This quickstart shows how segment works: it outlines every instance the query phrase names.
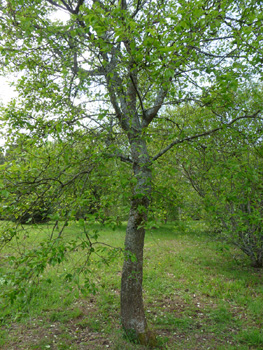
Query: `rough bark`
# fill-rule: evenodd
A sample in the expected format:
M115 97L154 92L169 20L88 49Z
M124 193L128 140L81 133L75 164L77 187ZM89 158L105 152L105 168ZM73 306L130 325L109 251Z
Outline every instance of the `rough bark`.
M149 346L154 346L156 341L153 333L149 331L144 311L142 285L143 279L143 253L145 233L144 225L147 219L147 213L150 201L151 189L151 171L150 164L145 142L141 139L136 138L130 140L132 152L133 166L134 175L136 179L129 217L127 226L125 242L125 254L122 274L121 293L121 317L123 329L130 340Z

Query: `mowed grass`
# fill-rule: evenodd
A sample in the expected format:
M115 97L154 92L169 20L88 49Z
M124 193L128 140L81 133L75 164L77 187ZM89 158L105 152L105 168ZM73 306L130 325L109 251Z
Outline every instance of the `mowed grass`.
M230 350L239 349L243 350L263 348L263 297L262 270L252 268L247 260L237 251L207 236L205 229L201 222L190 222L184 225L167 224L146 233L144 260L144 285L145 309L150 328L156 332L160 349L207 349ZM29 296L21 296L12 304L5 300L1 300L0 309L0 349L6 350L19 349L74 349L109 349L120 350L145 349L142 346L128 343L123 336L120 324L120 287L122 260L122 253L109 260L107 265L104 260L110 256L102 249L97 251L98 255L92 254L86 268L89 272L88 277L96 290L96 294L81 293L74 282L66 282L62 277L78 268L79 264L85 262L85 252L76 249L70 253L67 260L56 266L49 266L39 278L39 283L33 286L28 282ZM16 253L19 245L26 249L40 243L43 238L49 236L52 229L52 225L43 225L39 228L29 227L28 233L22 232L20 239L0 253L0 273L4 274L10 268L7 262L9 254ZM125 224L115 230L94 224L88 227L92 235L96 230L99 235L99 241L108 245L94 245L103 248L108 246L123 247L125 232ZM65 228L65 240L77 239L83 240L82 228L75 224ZM80 277L79 283L81 286L83 277ZM2 284L0 288L7 288Z

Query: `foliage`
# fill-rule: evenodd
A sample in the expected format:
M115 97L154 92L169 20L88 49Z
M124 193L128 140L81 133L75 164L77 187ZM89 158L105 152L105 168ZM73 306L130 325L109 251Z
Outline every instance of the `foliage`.
M108 169L113 166L118 169L113 160L104 159L100 154L92 154L89 145L89 140L82 135L82 140L76 144L77 140L64 140L57 143L51 142L35 147L34 140L30 140L25 137L21 138L12 152L9 151L2 168L2 204L3 218L8 218L23 223L34 222L38 223L51 219L55 220L84 219L89 215L106 220L110 213L110 197L114 195L116 188L107 186L108 178L113 179Z
M228 130L220 131L212 138L207 138L201 142L197 141L190 144L177 154L178 159L182 155L180 163L186 178L200 197L207 214L206 219L213 229L219 233L229 242L236 244L244 253L250 257L252 265L258 267L263 267L263 249L262 202L263 198L262 175L262 149L261 142L262 134L260 121L245 121L239 125ZM197 115L191 118L201 118Z

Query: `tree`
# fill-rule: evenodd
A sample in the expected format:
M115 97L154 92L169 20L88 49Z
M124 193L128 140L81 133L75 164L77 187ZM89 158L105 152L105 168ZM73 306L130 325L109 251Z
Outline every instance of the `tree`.
M106 200L116 192L116 188L112 189L107 188L107 180L110 167L114 167L112 159L102 161L100 152L97 158L93 143L83 132L75 131L73 139L65 139L61 142L53 142L49 141L38 147L34 147L34 141L22 134L17 142L16 147L12 147L6 151L5 161L2 167L1 178L3 186L8 193L2 200L1 207L6 214L5 218L23 224L41 223L58 216L65 219L85 219L89 214L93 214L102 220L106 220ZM10 206L9 215L5 209ZM94 153L91 157L91 148Z
M263 197L261 176L262 172L262 151L261 140L262 136L261 123L255 120L250 122L246 121L239 126L223 132L222 131L212 138L189 144L183 150L184 156L181 152L181 168L186 178L201 198L201 205L207 213L204 217L211 229L227 242L233 244L242 250L249 258L253 267L263 267L263 237L262 214L262 203Z
M217 2L201 1L143 1L126 0L116 1L52 0L20 1L11 0L1 3L1 53L4 69L23 72L17 86L21 99L9 106L5 119L10 128L10 138L17 138L22 133L32 140L36 148L50 138L61 140L73 133L76 128L85 130L90 135L103 141L103 146L97 148L95 143L96 155L118 158L132 167L133 176L130 181L132 195L125 241L125 252L121 288L121 317L123 328L130 337L146 344L154 343L154 337L148 328L144 312L142 291L143 271L143 251L145 230L152 191L152 164L176 145L200 137L209 135L223 127L233 123L226 114L222 115L217 126L211 129L208 122L206 131L199 133L197 128L186 133L179 133L175 125L170 135L163 142L162 148L154 155L149 155L148 146L151 141L150 125L162 123L162 114L166 106L182 104L189 100L210 106L217 105L216 112L220 114L220 106L231 107L231 97L227 92L236 88L239 82L258 73L261 60L260 43L261 38L262 4L257 1L228 0ZM255 118L259 112L254 110L244 111L240 110L235 122L243 118ZM66 21L53 20L52 13L60 9L68 15ZM118 145L118 133L123 134Z
M202 218L206 220L212 230L220 234L221 238L237 246L249 257L253 266L262 267L263 248L262 243L262 186L261 182L262 150L261 142L262 138L262 119L246 119L226 130L220 130L211 137L203 139L196 139L186 145L182 145L172 152L173 158L166 160L174 170L185 177L183 183L188 184L188 194L190 191L189 184L200 198L192 198L189 202L197 202L199 214L203 211ZM216 125L218 116L212 114L209 109L189 105L172 112L177 116L177 124L183 131L183 123L189 129L199 125L200 131L206 129L206 124L208 120L210 125ZM252 83L237 91L232 100L234 106L243 104L243 108L259 108L262 104L262 89L259 84ZM228 110L232 115L232 119L236 117L236 111L235 106L232 111ZM188 123L181 122L177 115L182 115ZM165 115L172 123L173 116L168 117L171 111Z

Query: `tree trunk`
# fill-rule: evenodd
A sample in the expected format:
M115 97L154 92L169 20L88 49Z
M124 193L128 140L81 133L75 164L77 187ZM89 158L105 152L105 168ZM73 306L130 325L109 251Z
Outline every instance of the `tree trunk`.
M147 219L147 213L150 201L151 189L151 171L149 157L147 152L146 145L142 140L135 142L133 139L131 143L134 175L137 181L134 187L126 233L125 244L125 254L122 274L121 293L121 318L123 328L129 340L146 345L156 345L156 340L154 334L148 330L144 309L142 292L143 274L143 254L145 231L144 225Z

